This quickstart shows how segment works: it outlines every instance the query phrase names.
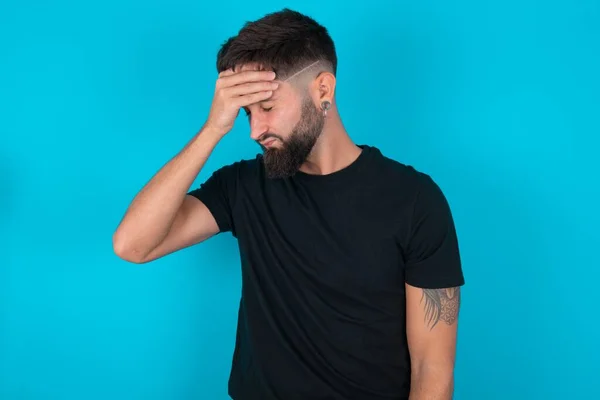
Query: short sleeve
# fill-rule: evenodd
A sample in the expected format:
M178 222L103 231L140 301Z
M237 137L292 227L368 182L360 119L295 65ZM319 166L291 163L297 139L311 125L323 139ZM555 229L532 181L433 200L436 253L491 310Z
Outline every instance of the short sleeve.
M405 280L409 285L421 288L443 288L461 286L465 283L463 273L456 230L451 211L447 199L437 184L427 174L418 174L418 188L415 198L405 252Z
M235 198L236 178L236 174L235 165L230 165L221 168L212 173L210 177L197 188L188 192L188 194L198 199L205 204L215 219L219 228L220 232L231 232L235 235L232 213L233 206L232 205Z

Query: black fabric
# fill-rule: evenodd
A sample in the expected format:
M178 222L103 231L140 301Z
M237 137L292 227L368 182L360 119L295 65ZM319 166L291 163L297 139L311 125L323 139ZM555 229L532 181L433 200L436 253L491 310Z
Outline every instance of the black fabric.
M355 162L340 171L324 176L311 175L300 172L290 179L268 180L265 175L261 156L229 165L217 170L204 184L189 193L206 204L213 214L222 232L230 232L238 239L242 269L242 295L239 312L238 329L228 393L235 400L355 399L359 400L407 399L410 387L410 362L405 329L405 283L422 288L458 287L464 283L455 229L449 206L441 190L429 176L385 156L375 147L363 145L361 154Z

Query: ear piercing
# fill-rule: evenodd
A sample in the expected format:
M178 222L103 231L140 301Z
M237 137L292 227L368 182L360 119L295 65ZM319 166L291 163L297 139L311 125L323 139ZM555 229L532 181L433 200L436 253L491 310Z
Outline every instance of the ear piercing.
M331 103L328 101L324 101L321 103L321 107L323 111L323 115L326 117L327 116L327 112L331 107Z

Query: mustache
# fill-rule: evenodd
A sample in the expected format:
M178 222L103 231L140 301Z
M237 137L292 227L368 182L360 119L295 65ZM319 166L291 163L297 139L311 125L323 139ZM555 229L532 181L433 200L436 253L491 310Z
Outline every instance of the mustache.
M265 134L264 134L256 141L260 144L270 139L277 139L282 142L284 142L284 138L279 135L272 133L267 133Z

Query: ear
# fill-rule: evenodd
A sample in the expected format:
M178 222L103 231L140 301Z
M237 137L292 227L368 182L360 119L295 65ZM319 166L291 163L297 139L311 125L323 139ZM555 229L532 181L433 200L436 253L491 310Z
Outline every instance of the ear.
M311 95L317 107L319 108L323 101L327 101L333 104L334 100L336 85L336 79L334 75L330 72L322 72L316 77L311 86Z

